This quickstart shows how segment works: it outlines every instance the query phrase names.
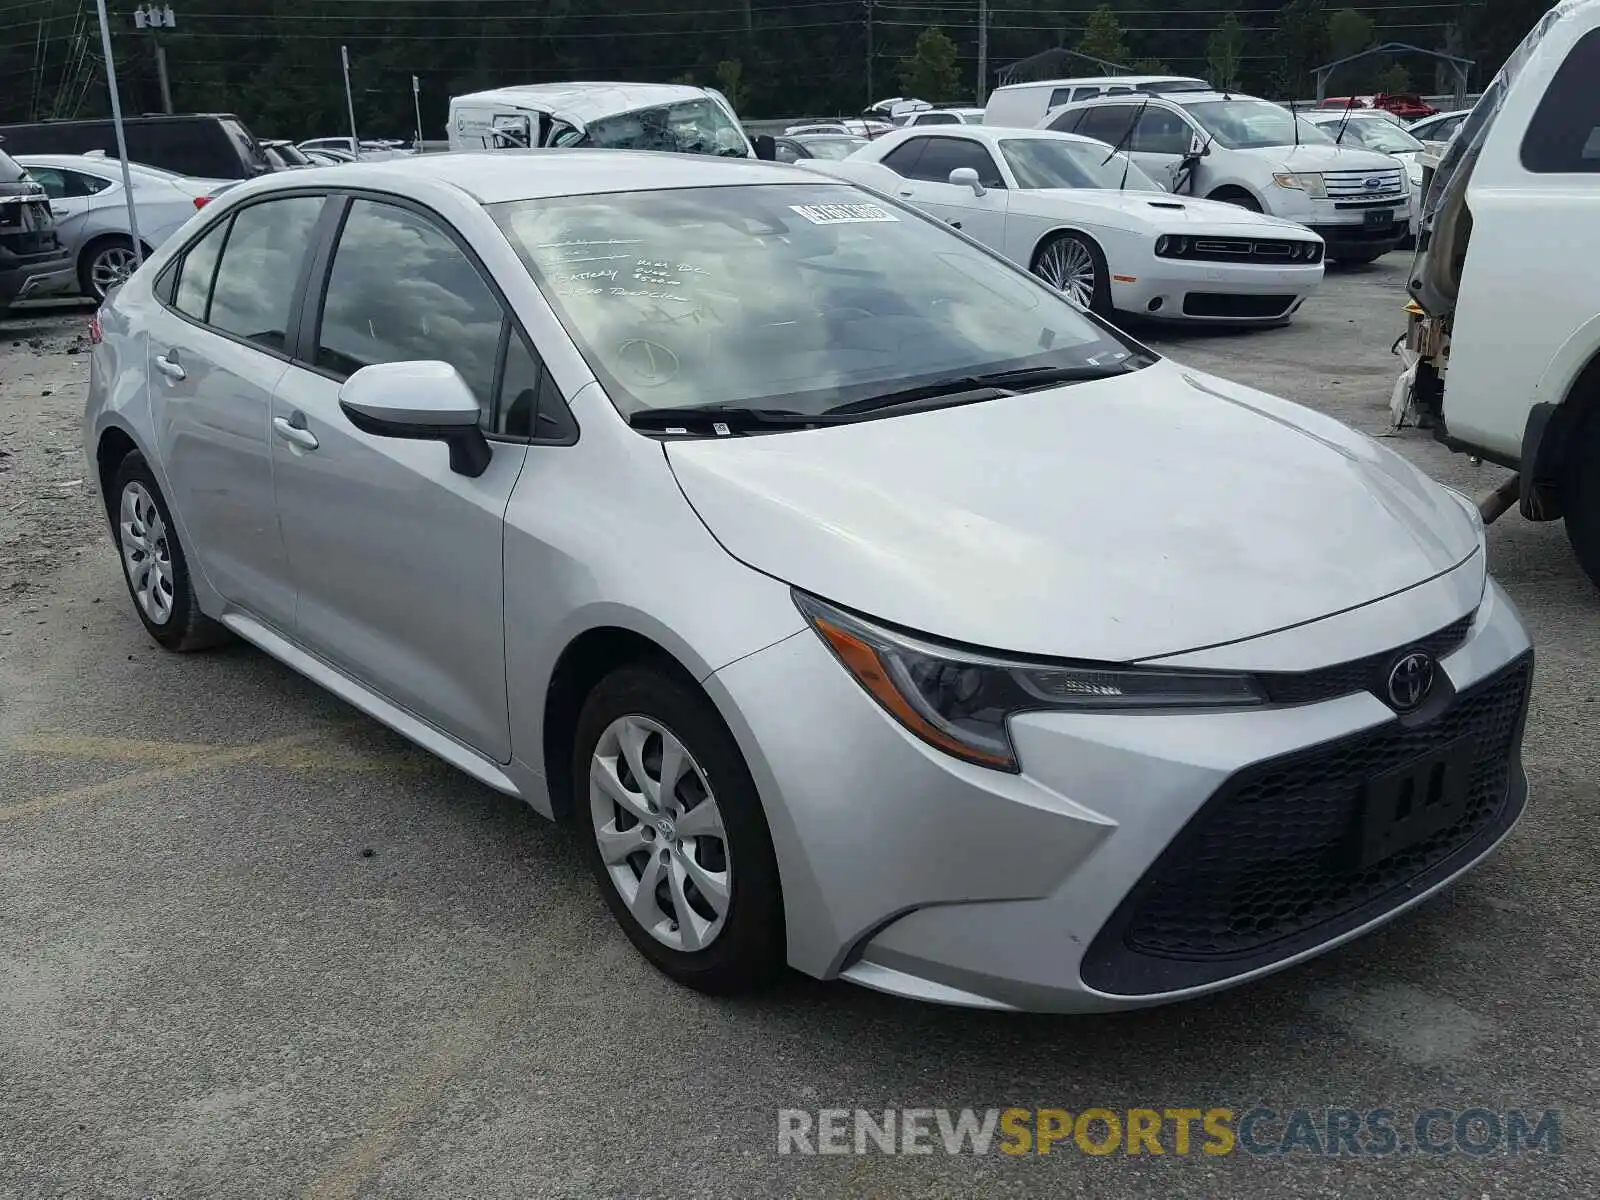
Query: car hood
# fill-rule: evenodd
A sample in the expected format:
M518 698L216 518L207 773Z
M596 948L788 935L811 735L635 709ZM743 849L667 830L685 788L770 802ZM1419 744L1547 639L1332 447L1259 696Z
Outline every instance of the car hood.
M1258 156L1272 163L1274 171L1306 172L1313 171L1360 171L1393 170L1397 164L1390 156L1376 151L1342 145L1311 144L1307 145L1253 149L1235 152Z
M1009 200L1010 210L1049 216L1090 211L1108 214L1119 214L1132 221L1162 230L1201 233L1225 226L1235 234L1245 227L1256 236L1272 231L1310 236L1304 226L1295 222L1225 203L1162 192L1081 189L1020 189L1013 192Z
M834 602L914 631L981 647L1038 655L1132 662L1242 640L1367 604L1444 573L1476 554L1482 539L1463 502L1376 442L1314 412L1247 388L1161 362L1129 376L843 426L762 436L668 441L665 454L688 501L725 549L748 565Z

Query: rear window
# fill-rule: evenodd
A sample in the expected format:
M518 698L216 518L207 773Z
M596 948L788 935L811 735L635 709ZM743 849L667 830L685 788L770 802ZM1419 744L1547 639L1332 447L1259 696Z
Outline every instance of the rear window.
M1600 89L1595 86L1600 77L1600 29L1589 32L1575 44L1550 83L1526 132L1521 149L1521 162L1529 172L1540 174L1600 172Z
M20 181L24 176L25 172L15 161L2 151L0 151L0 183L12 183Z

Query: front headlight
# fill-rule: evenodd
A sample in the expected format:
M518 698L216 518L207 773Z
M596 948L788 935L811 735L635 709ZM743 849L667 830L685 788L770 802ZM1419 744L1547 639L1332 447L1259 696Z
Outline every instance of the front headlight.
M1020 769L1006 729L1009 717L1019 713L1047 710L1087 711L1238 707L1264 704L1267 697L1253 678L1242 674L1075 662L1027 662L939 644L885 627L796 590L792 594L801 612L855 680L909 731L938 749L978 765L1015 772Z
M1278 186L1293 190L1302 190L1313 199L1323 199L1327 196L1323 175L1319 172L1280 172L1274 174L1273 179Z

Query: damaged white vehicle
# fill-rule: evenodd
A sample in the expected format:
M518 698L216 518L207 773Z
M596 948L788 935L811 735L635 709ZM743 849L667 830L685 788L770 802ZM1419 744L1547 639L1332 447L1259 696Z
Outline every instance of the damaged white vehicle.
M1062 290L1081 306L1104 316L1121 313L1152 319L1238 324L1284 324L1322 282L1324 250L1322 238L1300 225L1224 203L1172 195L1156 185L1130 159L1093 139L1048 131L944 125L937 130L906 130L877 139L842 161L805 163L808 169L847 178L927 211Z

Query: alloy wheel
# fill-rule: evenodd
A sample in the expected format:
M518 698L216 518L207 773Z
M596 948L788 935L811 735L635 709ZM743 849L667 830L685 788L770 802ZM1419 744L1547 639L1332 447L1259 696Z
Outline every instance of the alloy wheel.
M607 873L634 919L657 940L673 950L692 952L706 948L723 932L734 882L723 816L703 770L677 736L659 722L639 714L615 719L600 735L590 765L590 803L593 831Z
M122 491L118 524L119 546L136 602L146 617L155 625L165 625L172 615L174 600L174 570L166 525L153 499L141 482L128 482Z
M135 256L131 247L113 245L102 249L92 261L89 272L94 299L103 301L110 290L128 279L136 268Z
M1098 287L1097 268L1089 248L1079 240L1071 238L1060 238L1050 243L1041 253L1034 272L1047 283L1061 291L1076 304L1086 309L1091 307Z

